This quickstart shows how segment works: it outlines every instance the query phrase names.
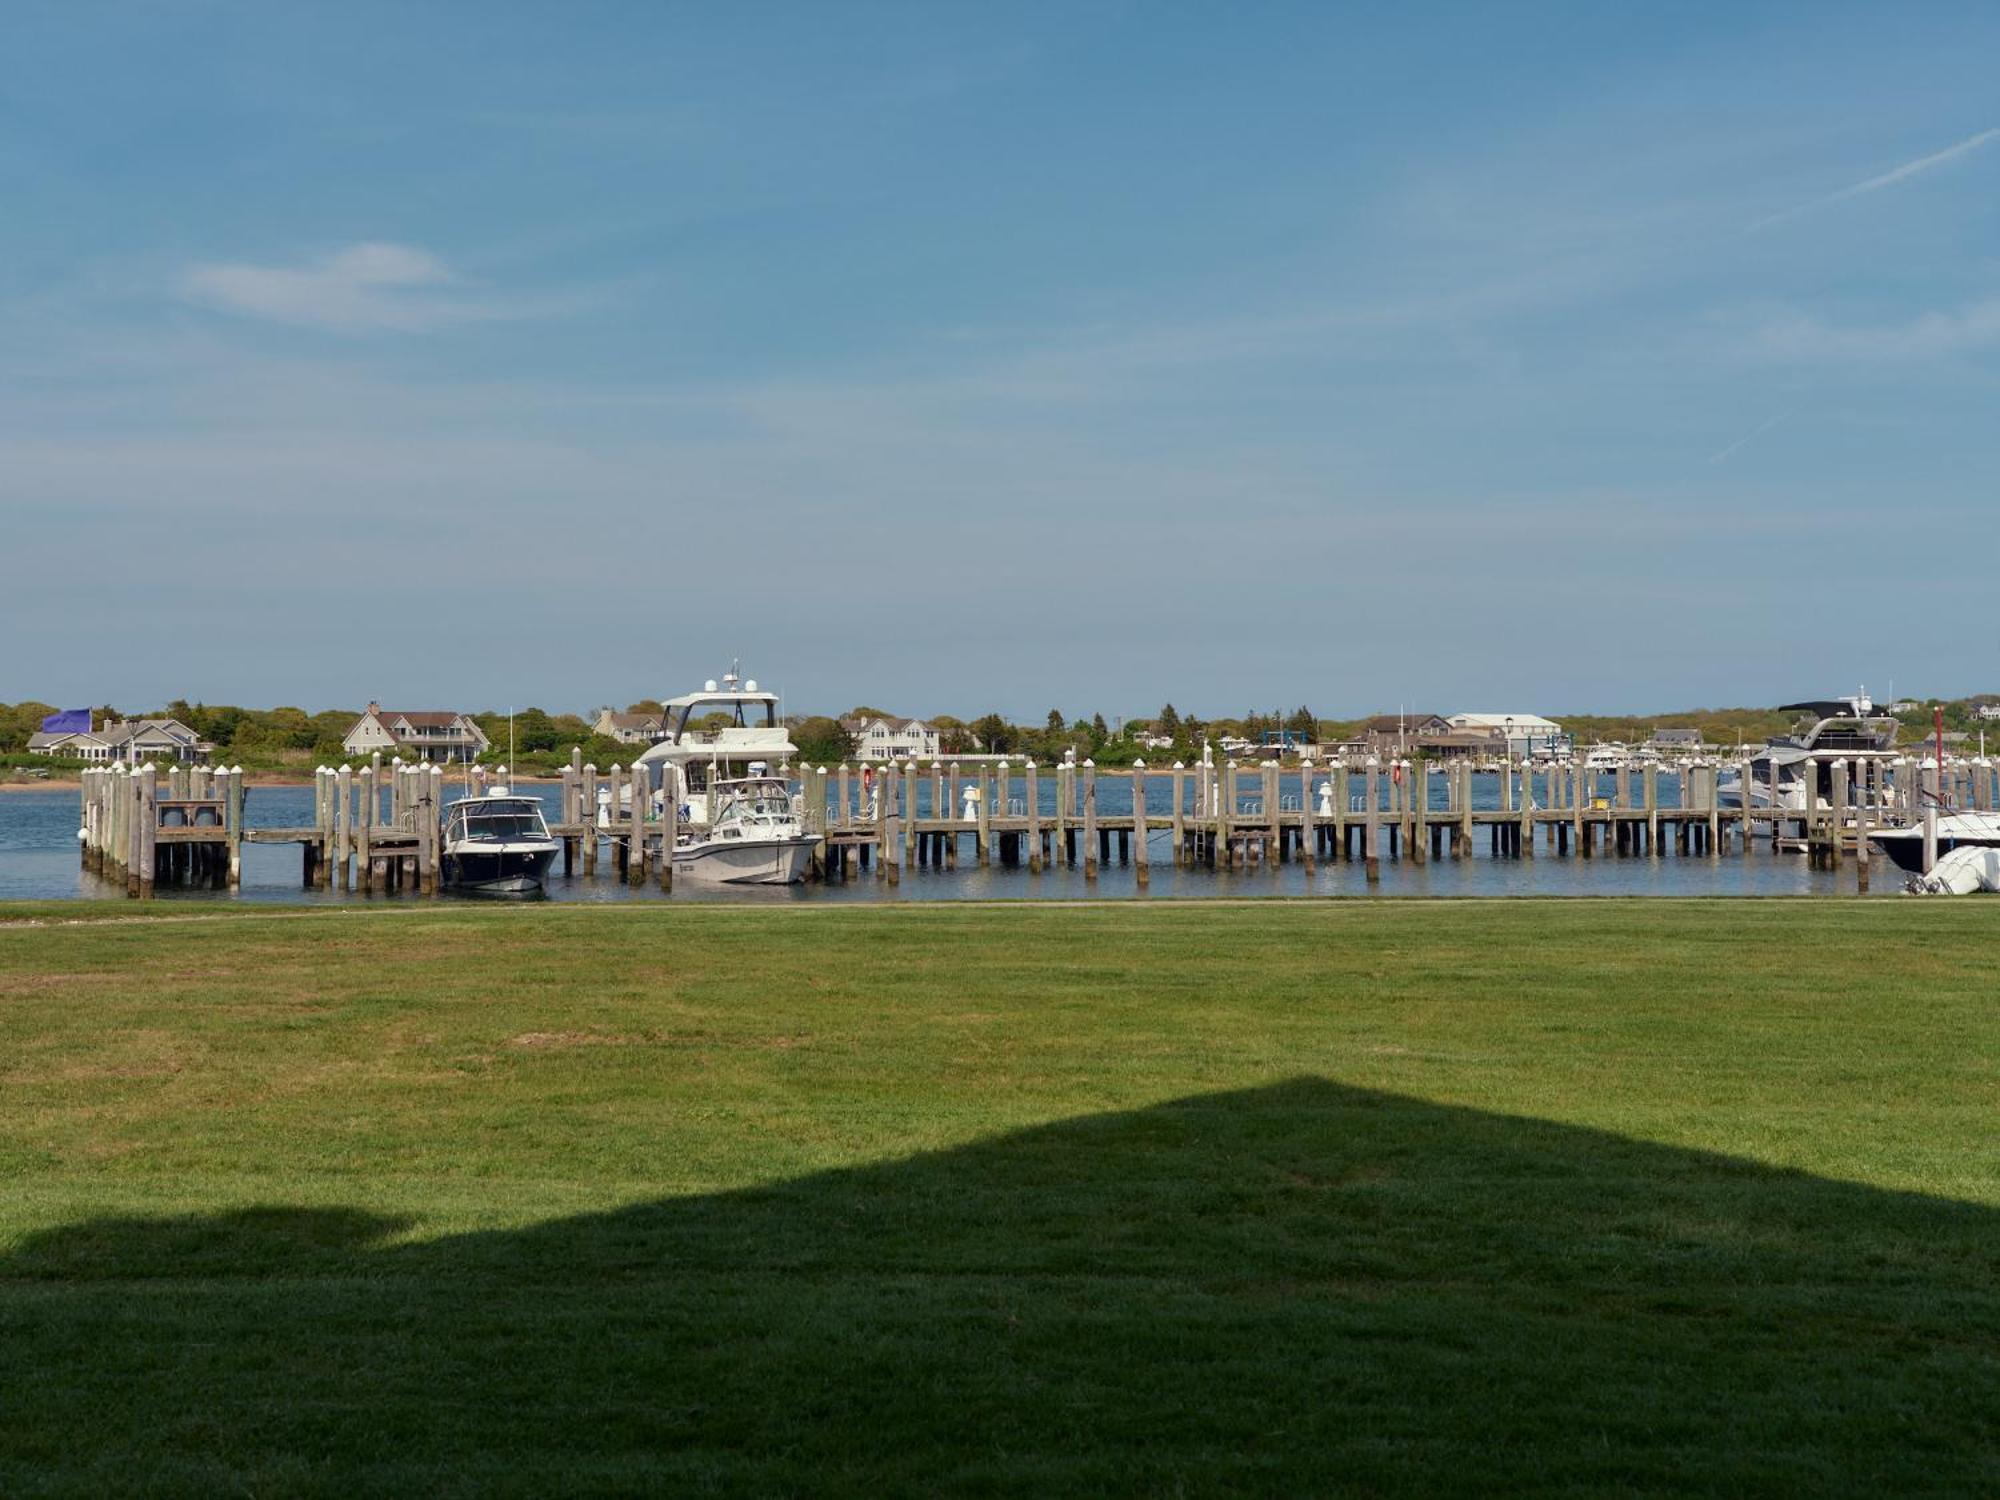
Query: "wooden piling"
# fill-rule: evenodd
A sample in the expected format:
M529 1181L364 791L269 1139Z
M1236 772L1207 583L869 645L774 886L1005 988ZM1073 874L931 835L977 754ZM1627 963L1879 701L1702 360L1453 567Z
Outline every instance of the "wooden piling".
M1131 780L1133 816L1132 846L1136 886L1143 889L1149 885L1150 875L1148 828L1146 804L1146 765L1141 759L1134 762Z
M1040 873L1043 867L1042 837L1039 804L1038 774L1035 761L1032 756L1027 759L1025 767L1026 811L1028 834L1028 865L1031 873Z
M1092 760L1086 759L1082 764L1083 861L1086 882L1096 882L1099 872L1099 857L1097 820L1096 769Z

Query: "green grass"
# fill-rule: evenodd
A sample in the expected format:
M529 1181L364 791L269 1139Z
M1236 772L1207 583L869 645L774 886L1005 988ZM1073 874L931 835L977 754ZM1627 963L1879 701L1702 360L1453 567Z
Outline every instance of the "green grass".
M1975 902L1309 903L1048 908L335 910L130 921L131 906L0 911L0 1493L1410 1493L1994 1493L2000 1477L2000 1195L1993 905Z

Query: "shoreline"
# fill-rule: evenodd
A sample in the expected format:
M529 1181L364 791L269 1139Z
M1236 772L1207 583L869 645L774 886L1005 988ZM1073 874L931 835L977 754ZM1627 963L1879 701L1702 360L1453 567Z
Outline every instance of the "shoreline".
M0 779L0 794L63 790L79 792L82 784L79 778L72 776L53 776L46 779ZM310 788L314 779L283 773L246 773L244 779L247 788L295 787ZM560 775L537 775L511 776L508 783L522 785L558 785L562 781Z

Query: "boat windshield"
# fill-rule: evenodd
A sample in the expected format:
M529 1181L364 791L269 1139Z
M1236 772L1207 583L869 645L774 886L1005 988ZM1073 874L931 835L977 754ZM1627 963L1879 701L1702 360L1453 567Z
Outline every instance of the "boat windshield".
M771 782L724 788L724 800L717 816L718 825L726 821L762 824L789 822L793 819L792 802L787 790L781 783Z
M518 802L502 803L496 806L480 803L463 804L458 815L463 837L470 840L499 842L547 838L547 829L539 808L530 803Z

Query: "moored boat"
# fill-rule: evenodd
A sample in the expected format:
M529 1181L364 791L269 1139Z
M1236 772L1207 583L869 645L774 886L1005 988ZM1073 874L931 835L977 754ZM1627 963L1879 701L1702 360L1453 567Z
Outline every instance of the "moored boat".
M778 717L778 695L759 690L755 681L740 679L733 667L721 680L663 704L667 737L641 757L637 767L650 780L657 770L659 788L651 794L663 810L669 797L675 810L676 836L671 858L675 877L727 884L791 884L805 880L819 839L805 831L786 770L796 751Z
M1935 821L1935 853L1940 858L1958 849L2000 849L2000 812L1969 810L1939 813ZM1927 831L1922 821L1903 827L1871 832L1870 839L1898 868L1914 874L1923 875Z
M447 888L470 894L523 896L539 894L560 845L549 832L540 804L535 798L515 795L505 788L495 788L482 795L462 798L447 809L440 859L442 884Z

